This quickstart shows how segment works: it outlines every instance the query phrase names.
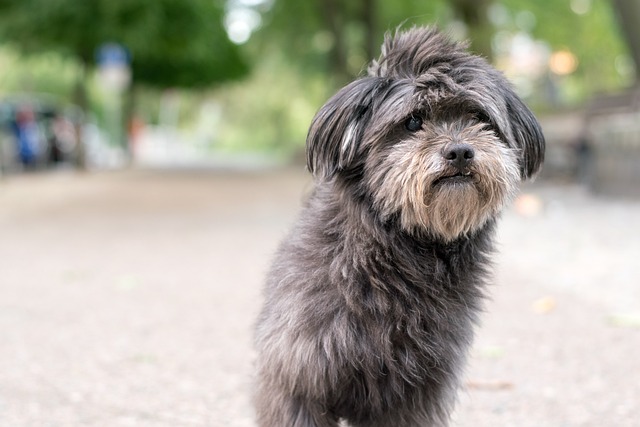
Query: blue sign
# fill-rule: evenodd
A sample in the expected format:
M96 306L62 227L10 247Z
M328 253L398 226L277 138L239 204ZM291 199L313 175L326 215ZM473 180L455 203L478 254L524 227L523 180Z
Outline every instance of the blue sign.
M98 48L96 54L96 62L100 67L119 66L127 66L130 62L130 55L127 49L123 46L116 43L105 43Z

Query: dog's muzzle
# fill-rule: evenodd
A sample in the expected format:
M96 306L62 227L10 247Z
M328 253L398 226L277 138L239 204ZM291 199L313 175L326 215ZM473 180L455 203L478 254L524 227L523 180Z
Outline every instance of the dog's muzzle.
M433 186L444 184L458 184L473 183L473 178L471 168L474 161L475 151L471 145L464 143L457 143L447 147L442 154L447 164L446 172L433 182Z
M463 176L470 174L470 166L475 156L475 150L471 145L464 143L459 143L448 146L443 155L449 165L458 171Z

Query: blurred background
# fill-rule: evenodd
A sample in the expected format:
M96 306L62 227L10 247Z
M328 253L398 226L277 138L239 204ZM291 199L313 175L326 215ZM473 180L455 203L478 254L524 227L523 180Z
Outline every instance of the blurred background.
M502 70L539 118L547 139L547 158L542 172L505 213L498 237L495 283L472 355L454 426L637 426L640 396L640 281L634 268L640 256L640 99L637 70L640 59L640 0L0 0L0 427L45 426L254 426L251 406L252 324L261 303L260 289L271 256L312 185L304 166L304 139L314 113L339 87L365 72L369 60L378 56L385 31L434 23L458 39L470 39L470 48Z
M635 115L637 109L636 64L640 57L637 2L626 0L523 1L519 0L449 0L384 2L372 0L333 1L253 0L65 1L0 1L0 166L4 174L63 165L80 168L116 168L134 165L196 163L246 163L283 164L300 160L308 125L318 107L341 85L364 72L369 59L377 57L385 30L435 23L459 39L471 39L471 48L505 72L521 95L542 119L550 147L544 176L590 179L594 188L632 193L640 179L633 164L637 158Z

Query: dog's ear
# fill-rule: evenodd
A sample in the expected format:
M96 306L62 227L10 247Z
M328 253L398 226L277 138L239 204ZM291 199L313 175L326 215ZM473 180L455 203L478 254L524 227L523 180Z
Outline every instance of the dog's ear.
M376 96L385 84L385 80L379 77L365 77L349 84L336 93L319 111L314 118L309 130L306 143L307 157L307 167L314 176L321 179L328 179L334 176L337 172L348 170L354 166L354 160L361 154L363 136L374 112Z
M540 124L529 109L511 89L505 90L505 98L507 110L507 117L510 123L511 132L514 140L513 145L520 150L520 164L521 178L524 180L532 177L538 172L544 160L545 148L545 139Z

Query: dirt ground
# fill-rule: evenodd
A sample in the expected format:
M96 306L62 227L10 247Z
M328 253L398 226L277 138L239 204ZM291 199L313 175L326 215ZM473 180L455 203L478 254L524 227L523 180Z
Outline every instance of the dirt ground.
M273 250L293 219L310 181L301 170L242 173L215 171L137 171L85 174L63 172L0 178L0 427L254 426L249 398L251 391L251 327L260 302L260 287ZM578 187L539 184L525 189L523 196L506 212L501 223L495 280L473 351L453 426L490 427L638 426L640 417L640 279L636 267L640 261L640 203L594 197Z

